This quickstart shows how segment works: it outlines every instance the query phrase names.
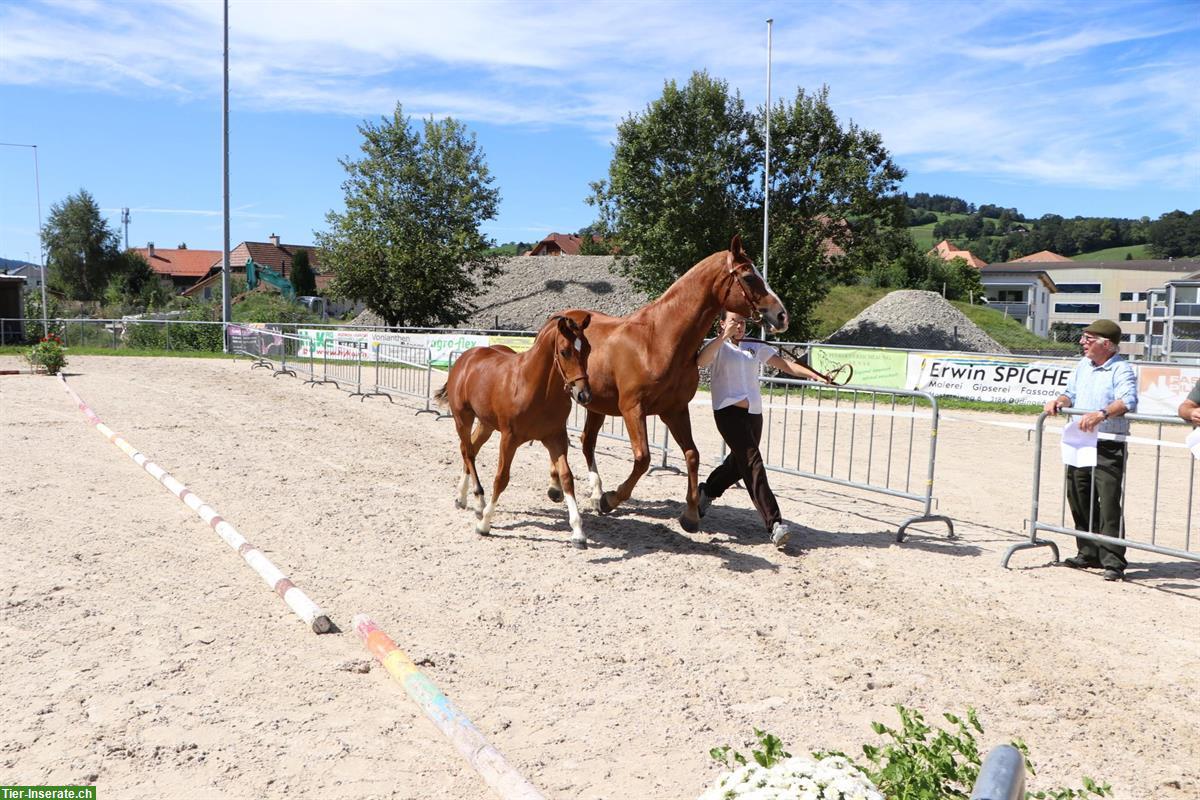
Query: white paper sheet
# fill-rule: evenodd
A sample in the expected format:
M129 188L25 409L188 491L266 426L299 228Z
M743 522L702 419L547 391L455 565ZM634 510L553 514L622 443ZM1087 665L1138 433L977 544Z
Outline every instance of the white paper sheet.
M1094 467L1097 462L1097 446L1098 436L1096 431L1086 432L1079 429L1078 420L1074 419L1063 428L1061 444L1063 464L1078 467Z
M1188 436L1185 441L1186 444L1197 459L1200 459L1200 428L1195 428Z

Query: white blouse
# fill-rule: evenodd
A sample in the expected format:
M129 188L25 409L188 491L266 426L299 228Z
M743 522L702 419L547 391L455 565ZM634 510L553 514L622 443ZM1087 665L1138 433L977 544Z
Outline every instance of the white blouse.
M719 349L710 367L711 379L711 399L715 411L747 399L750 413L762 414L761 397L758 382L760 363L765 363L777 354L777 350L769 345L751 342L743 342L738 346L726 340Z

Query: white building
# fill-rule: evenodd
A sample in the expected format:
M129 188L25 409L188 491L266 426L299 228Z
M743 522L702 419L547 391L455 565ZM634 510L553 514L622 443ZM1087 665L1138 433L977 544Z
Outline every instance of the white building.
M1129 261L1055 261L991 264L981 270L981 276L999 275L1015 271L1026 274L1033 270L1043 270L1057 288L1049 299L1049 325L1064 323L1081 330L1096 319L1104 318L1116 321L1123 331L1121 352L1127 356L1141 357L1145 350L1148 294L1151 290L1185 278L1195 272L1200 265L1195 261L1151 260ZM990 285L991 279L984 277L985 286Z
M1038 336L1048 337L1050 321L1050 298L1057 291L1057 287L1042 265L1029 263L987 264L979 270L989 308L1002 312L1024 325L1026 329Z

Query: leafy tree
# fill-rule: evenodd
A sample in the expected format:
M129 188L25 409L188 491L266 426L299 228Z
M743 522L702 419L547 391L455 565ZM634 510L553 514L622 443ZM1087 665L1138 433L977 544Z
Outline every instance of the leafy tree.
M622 259L621 267L639 287L656 295L700 259L727 246L733 232L751 233L761 226L763 201L761 165L765 148L761 114L747 114L742 98L724 82L697 71L682 89L671 80L643 113L622 120L607 181L595 183L589 202L597 206L604 234L618 237L623 253L638 257ZM839 122L829 105L827 88L810 95L799 89L792 101L782 101L772 108L771 243L768 278L792 313L798 335L806 335L809 312L833 283L863 272L888 245L878 243L886 231L906 226L904 196L895 192L904 174L891 160L878 134ZM744 239L753 256L756 236Z
M312 296L316 294L316 287L315 274L310 265L308 250L298 250L293 257L290 278L291 284L297 296Z
M119 253L117 266L109 280L104 293L104 301L107 306L121 308L121 314L165 306L171 301L172 294L162 283L145 258L139 253L132 251Z
M50 284L74 300L96 300L101 298L111 275L123 268L118 237L101 215L99 207L90 193L83 189L52 206L48 219L43 228L43 236L46 248Z
M414 130L398 103L392 116L377 123L365 122L358 128L363 137L361 158L340 160L348 176L342 186L345 196L345 213L328 212L329 230L316 236L323 263L334 273L333 292L339 296L360 299L391 326L454 325L471 313L471 301L499 270L497 260L487 253L492 243L478 230L481 223L495 216L500 196L473 134L455 119L425 120L421 131Z
M616 146L607 181L593 183L589 203L598 207L600 232L606 237L618 236L624 253L637 255L637 260L622 259L621 268L639 288L657 296L680 275L709 254L728 247L733 234L747 228L754 171L759 160L746 135L753 124L738 93L731 94L727 83L696 71L682 89L672 80L665 83L662 96L649 104L643 113L627 117L618 125Z
M1152 255L1158 258L1185 257L1200 255L1200 210L1193 211L1190 215L1180 210L1164 213L1157 221L1149 225L1149 249Z
M827 86L810 95L800 88L790 102L780 101L771 111L772 149L770 224L769 282L784 301L794 319L795 335L808 336L812 310L835 282L851 280L873 265L901 239L911 239L904 231L907 219L903 196L897 189L906 172L892 162L879 134L838 120L829 103ZM758 127L748 130L748 138L757 153L766 149ZM756 190L752 218L761 219L762 198ZM838 256L831 246L845 254Z

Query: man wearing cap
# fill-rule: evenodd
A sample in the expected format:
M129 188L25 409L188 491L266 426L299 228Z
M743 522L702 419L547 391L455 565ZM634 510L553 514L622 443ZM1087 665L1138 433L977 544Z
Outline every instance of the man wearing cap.
M1194 426L1200 425L1200 381L1197 381L1193 386L1186 399L1178 408L1178 414L1180 418Z
M1083 432L1097 431L1103 434L1127 435L1130 425L1123 415L1137 410L1137 384L1132 366L1118 352L1121 328L1112 320L1100 319L1085 328L1080 340L1084 355L1069 378L1065 393L1046 403L1044 409L1047 414L1057 415L1061 408L1071 407L1090 412L1076 419ZM1126 442L1101 438L1097 444L1097 463L1094 468L1067 466L1067 494L1076 529L1089 531L1123 539L1121 499L1126 457ZM1124 547L1077 537L1078 554L1063 561L1064 565L1074 568L1103 568L1105 581L1123 580L1126 564Z

